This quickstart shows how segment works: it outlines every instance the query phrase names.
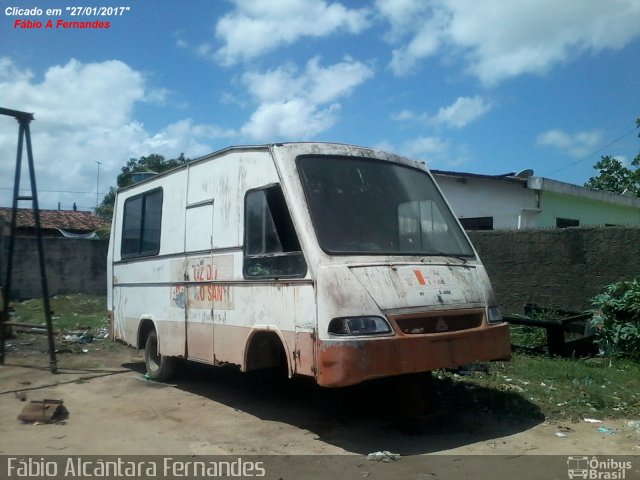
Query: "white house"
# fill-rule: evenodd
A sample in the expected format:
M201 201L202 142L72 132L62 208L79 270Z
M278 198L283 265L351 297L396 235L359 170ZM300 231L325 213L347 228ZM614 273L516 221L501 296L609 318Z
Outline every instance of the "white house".
M513 229L607 225L640 225L640 198L631 197L592 189L533 175L531 169L518 174L488 175L436 170L431 170L456 214L466 229Z

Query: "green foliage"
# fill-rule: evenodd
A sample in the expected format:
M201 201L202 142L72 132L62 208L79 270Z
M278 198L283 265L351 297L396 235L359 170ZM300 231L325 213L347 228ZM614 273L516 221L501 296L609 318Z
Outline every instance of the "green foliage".
M188 162L189 161L182 152L177 159L172 159L166 160L164 156L156 154L152 154L148 156L143 156L138 159L132 158L127 163L122 169L122 173L117 178L117 185L119 189L130 185L133 183L132 179L133 173L140 172L151 172L160 173L176 167Z
M592 302L598 311L594 318L594 324L597 328L596 340L601 350L610 355L628 357L640 361L640 275L633 280L614 283L607 286L602 293L593 298Z
M178 158L166 160L164 156L156 154L152 154L148 156L143 156L138 159L132 158L122 167L121 172L117 178L117 187L111 187L109 191L105 196L102 202L95 210L96 214L102 218L110 222L113 214L113 210L117 189L127 187L133 183L133 174L139 172L149 172L160 173L184 164L190 161L182 152Z
M584 186L594 189L608 191L620 194L627 192L635 196L640 198L640 153L631 161L631 166L636 168L628 168L624 166L622 162L610 156L603 156L600 161L595 164L593 168L599 171L598 175L589 179ZM636 120L636 126L640 129L640 118Z
M632 166L638 167L633 170L626 167L618 160L609 156L602 157L600 161L595 164L594 168L600 171L599 175L595 177L591 177L584 185L587 187L621 194L626 191L631 192L635 197L640 197L640 153L632 162Z
M113 209L115 202L115 197L117 189L114 187L110 187L109 192L106 194L101 203L95 210L96 215L110 222L113 215Z

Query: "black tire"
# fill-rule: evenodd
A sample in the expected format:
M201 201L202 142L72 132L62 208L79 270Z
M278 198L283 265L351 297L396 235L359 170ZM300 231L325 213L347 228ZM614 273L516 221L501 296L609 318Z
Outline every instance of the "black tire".
M148 336L145 345L145 363L147 371L147 375L153 380L158 381L167 381L174 375L176 368L176 358L162 355L158 352L157 332L153 329Z

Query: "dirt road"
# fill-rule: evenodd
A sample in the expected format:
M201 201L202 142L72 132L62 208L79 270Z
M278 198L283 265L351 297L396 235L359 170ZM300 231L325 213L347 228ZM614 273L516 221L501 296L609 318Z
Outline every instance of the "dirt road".
M303 379L282 381L267 375L243 374L233 370L190 365L174 384L162 384L146 380L142 355L126 346L103 343L87 346L88 353L69 353L61 355L59 375L48 373L46 355L30 356L8 353L7 365L0 367L0 454L19 455L159 454L164 455L301 455L316 454L365 456L372 452L387 450L405 457L429 454L465 455L481 454L516 455L587 455L640 454L640 432L622 420L603 422L616 433L599 433L594 424L550 422L534 414L522 419L489 411L464 412L448 409L441 398L432 415L408 421L395 415L394 393L370 386L336 390L322 389ZM24 405L15 392L24 392L28 400L50 398L63 400L70 416L61 424L35 425L20 423L16 418Z

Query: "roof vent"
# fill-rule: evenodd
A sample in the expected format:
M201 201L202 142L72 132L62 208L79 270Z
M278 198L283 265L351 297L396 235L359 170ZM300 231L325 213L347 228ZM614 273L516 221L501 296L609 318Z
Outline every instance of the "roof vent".
M132 175L132 183L135 184L156 176L158 174L155 172L148 171L144 171L142 172L133 172Z

